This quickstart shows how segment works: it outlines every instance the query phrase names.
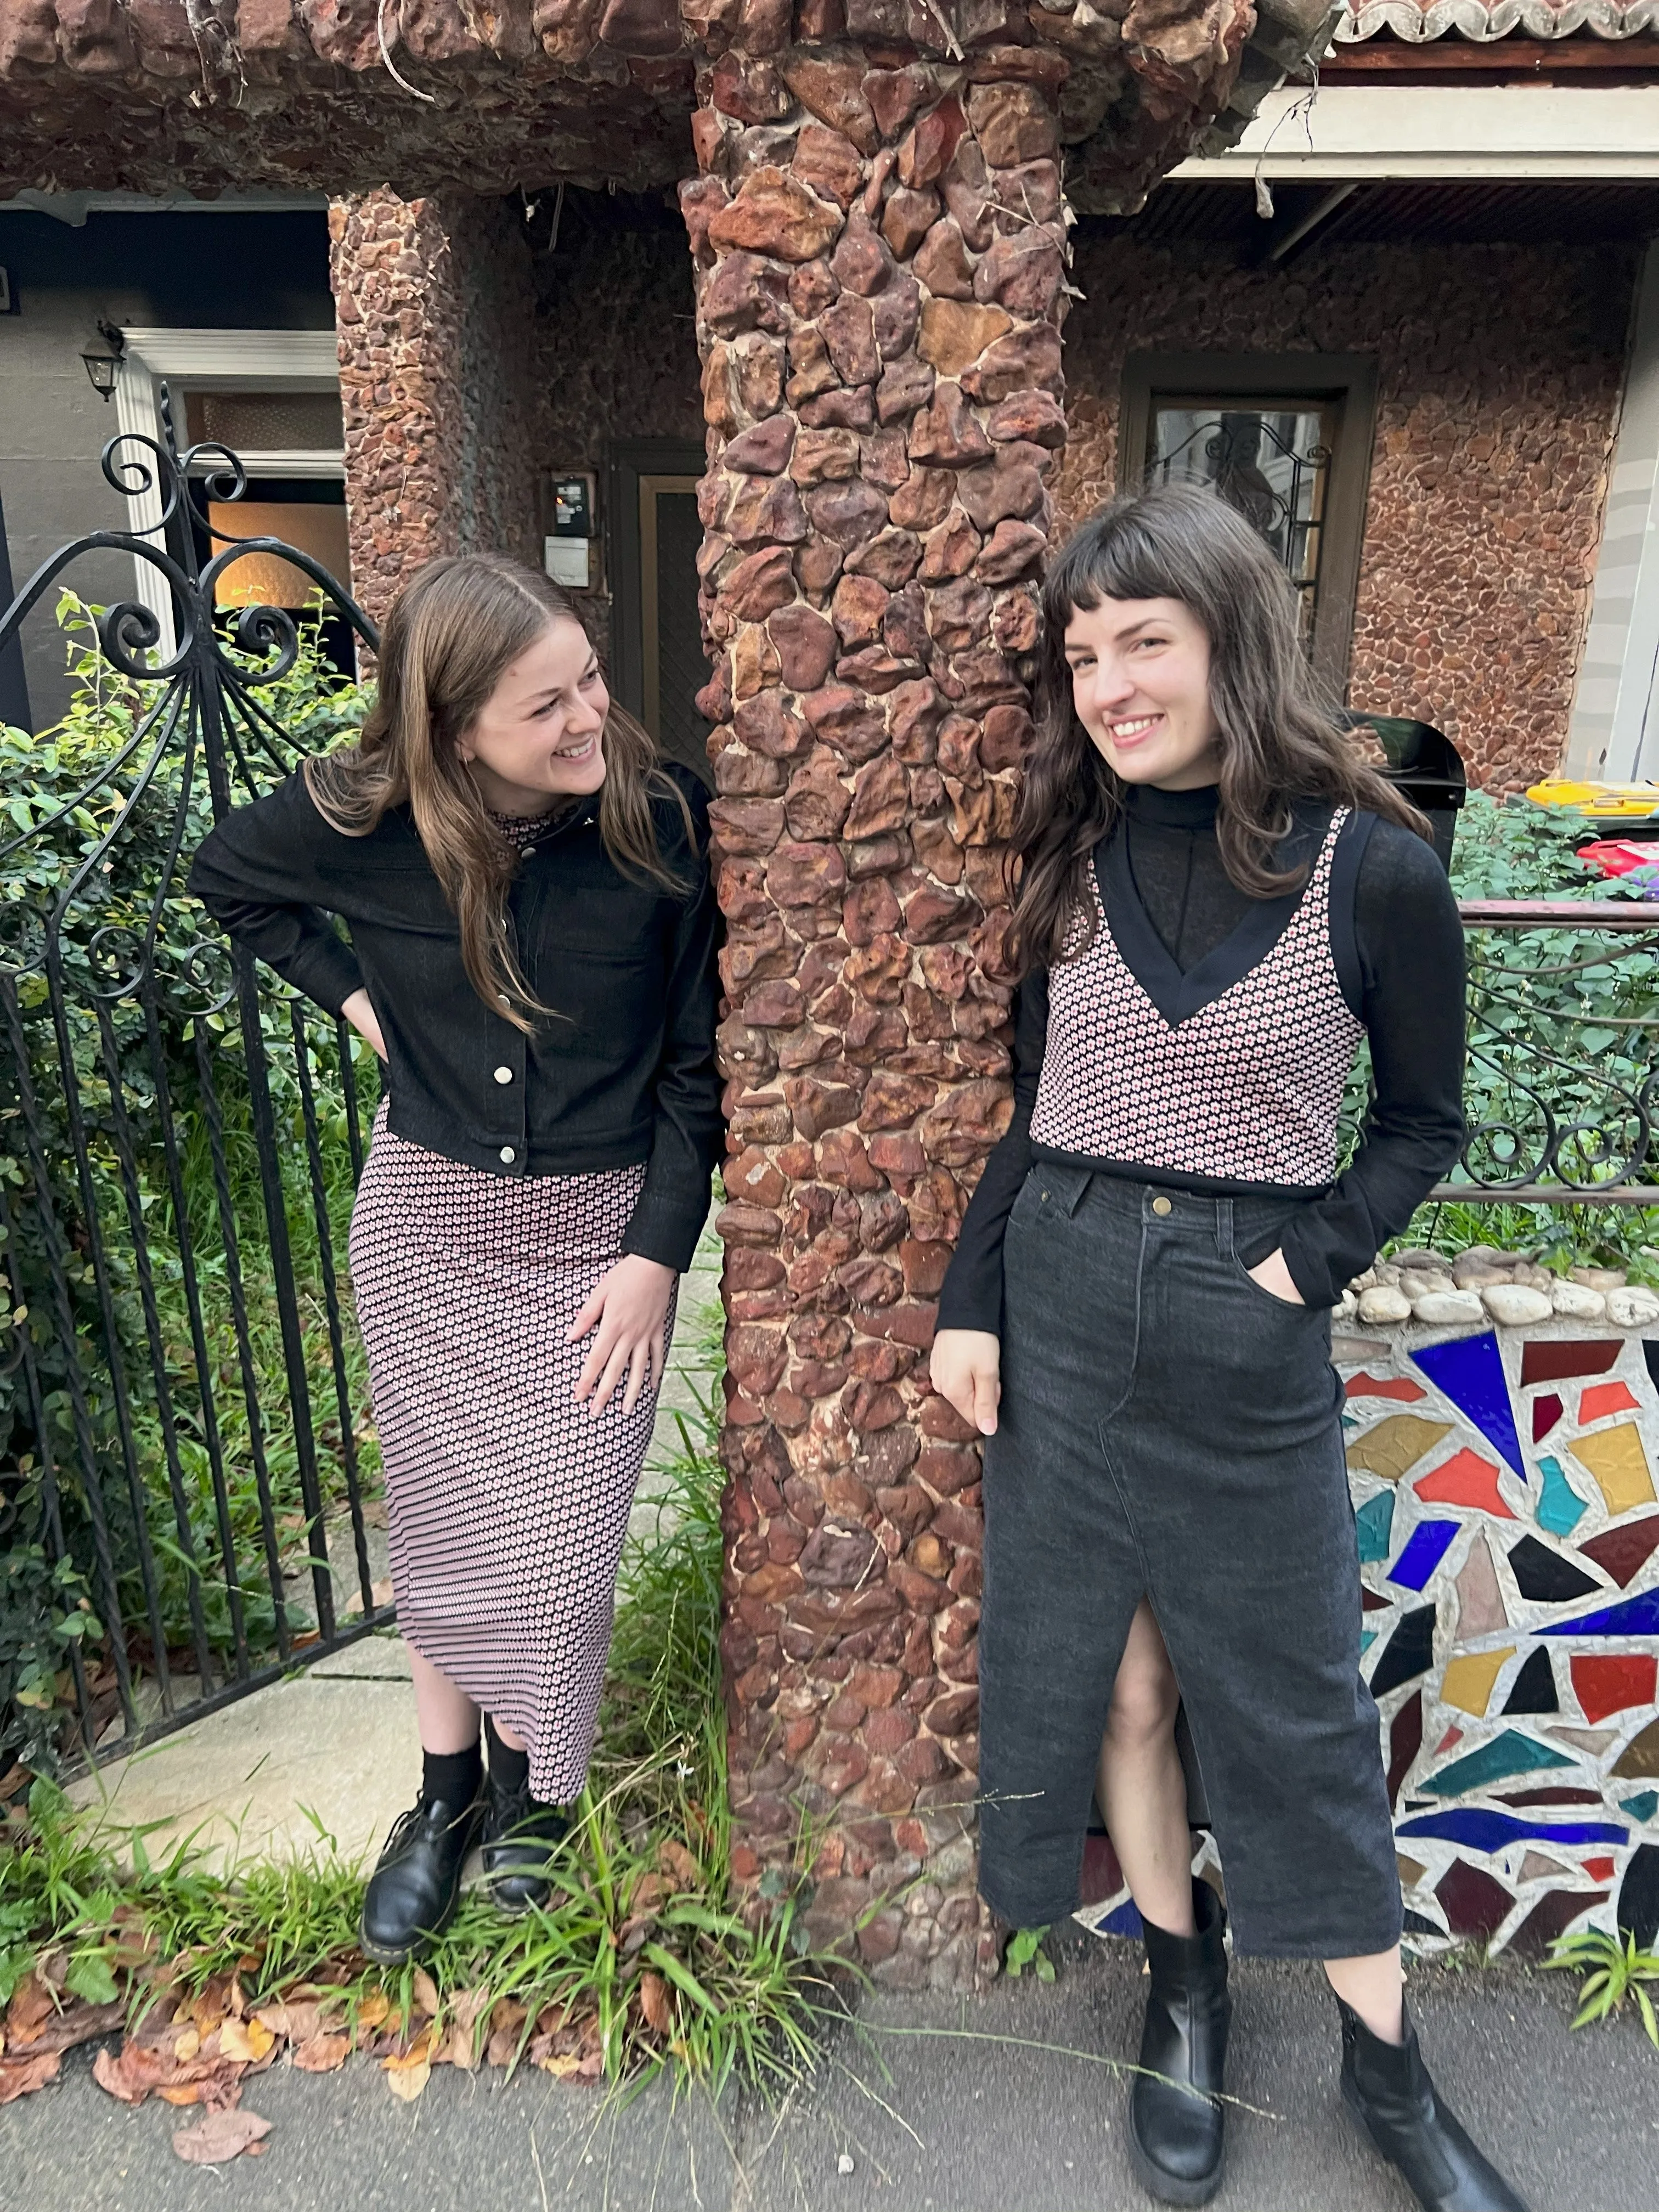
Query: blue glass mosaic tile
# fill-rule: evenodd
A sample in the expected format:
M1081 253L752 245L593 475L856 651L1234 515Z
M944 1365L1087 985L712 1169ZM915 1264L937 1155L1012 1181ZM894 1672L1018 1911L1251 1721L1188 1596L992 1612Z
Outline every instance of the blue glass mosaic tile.
M1462 1526L1455 1521L1428 1520L1418 1523L1388 1577L1390 1581L1404 1588L1420 1591L1440 1564Z
M1552 1455L1542 1455L1539 1462L1543 1480L1542 1493L1537 1509L1538 1522L1552 1534L1563 1537L1569 1535L1588 1509L1586 1502L1573 1490L1559 1461Z
M1386 1559L1390 1545L1395 1492L1389 1489L1379 1493L1357 1510L1355 1517L1358 1544L1358 1556L1362 1565Z
M1360 1647L1362 1659L1366 1651L1377 1639L1377 1631L1361 1631Z
M1420 1785L1428 1794L1443 1796L1458 1796L1484 1787L1504 1777L1544 1768L1569 1766L1573 1763L1569 1758L1515 1730L1506 1730L1497 1738L1440 1771Z
M1516 1427L1507 1381L1495 1332L1425 1347L1411 1354L1415 1364L1483 1434L1524 1483L1528 1478Z
M1550 1636L1587 1636L1591 1635L1659 1636L1659 1588L1572 1620L1540 1629L1539 1633Z
M1117 1908L1103 1921L1097 1923L1097 1932L1133 1938L1139 1938L1144 1934L1144 1923L1133 1899L1129 1899Z
M1646 1790L1626 1800L1620 1801L1620 1809L1637 1821L1644 1823L1651 1821L1659 1809L1659 1791Z
M1628 1839L1628 1830L1620 1825L1600 1822L1560 1823L1525 1820L1480 1808L1463 1807L1424 1815L1401 1824L1395 1832L1401 1837L1419 1837L1450 1841L1489 1854L1512 1844L1536 1840L1570 1849L1595 1844L1621 1844Z

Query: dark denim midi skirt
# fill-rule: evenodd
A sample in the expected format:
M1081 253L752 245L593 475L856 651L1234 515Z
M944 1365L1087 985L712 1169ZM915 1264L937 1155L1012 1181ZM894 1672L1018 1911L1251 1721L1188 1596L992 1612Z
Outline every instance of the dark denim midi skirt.
M1027 1179L1006 1229L1000 1425L985 1449L985 1583L980 1643L981 1728L981 1890L995 1911L1018 1926L1054 1923L1075 1909L1094 1771L1115 1674L1136 1605L1149 1597L1178 1680L1222 1865L1237 1948L1255 1954L1329 1958L1375 1954L1398 1941L1402 1911L1375 1705L1358 1673L1362 1597L1340 1419L1341 1387L1329 1360L1329 1312L1281 1301L1251 1281L1237 1255L1284 1224L1298 1201L1261 1195L1230 1199L1163 1189L1040 1160Z

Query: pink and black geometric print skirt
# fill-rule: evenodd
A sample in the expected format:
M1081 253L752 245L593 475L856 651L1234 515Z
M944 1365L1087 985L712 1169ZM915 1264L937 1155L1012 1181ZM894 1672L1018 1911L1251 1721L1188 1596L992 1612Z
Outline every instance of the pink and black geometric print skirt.
M572 1395L592 1338L567 1346L568 1322L614 1261L646 1175L643 1164L573 1176L504 1178L449 1160L392 1134L382 1104L356 1198L349 1247L388 1495L391 1571L400 1631L405 1641L529 1747L531 1792L541 1802L568 1803L585 1783L612 1626L615 1586L629 1515L653 1425L654 1390L624 1415L620 1389L597 1417Z

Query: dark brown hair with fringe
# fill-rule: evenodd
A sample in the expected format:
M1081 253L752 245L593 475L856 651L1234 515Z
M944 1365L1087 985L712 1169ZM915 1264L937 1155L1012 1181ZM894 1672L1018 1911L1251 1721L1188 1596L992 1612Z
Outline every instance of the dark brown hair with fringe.
M1426 821L1368 764L1338 725L1334 703L1323 696L1298 639L1296 594L1278 561L1251 525L1214 493L1173 485L1123 496L1096 514L1074 533L1052 565L1044 585L1035 743L1016 811L1012 857L1018 875L1012 947L1021 975L1066 957L1074 918L1092 916L1085 886L1091 854L1121 813L1124 787L1076 716L1064 642L1072 616L1109 600L1178 599L1199 620L1210 642L1210 699L1221 733L1217 838L1228 877L1246 895L1267 899L1297 887L1306 871L1277 872L1274 850L1291 826L1291 802L1305 798L1368 811L1429 837Z

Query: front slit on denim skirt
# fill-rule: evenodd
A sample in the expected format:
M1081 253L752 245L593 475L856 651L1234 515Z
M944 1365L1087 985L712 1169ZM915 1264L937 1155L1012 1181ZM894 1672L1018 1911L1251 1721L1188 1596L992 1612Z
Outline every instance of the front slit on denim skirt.
M1000 1426L985 1449L985 1583L980 1641L981 1726L981 1890L994 1910L1018 1926L1053 1923L1075 1909L1095 1766L1116 1671L1137 1603L1149 1597L1177 1676L1218 1847L1237 1948L1253 1954L1339 1958L1382 1953L1399 1940L1401 1904L1375 1705L1359 1674L1361 1586L1327 1310L1290 1304L1253 1283L1237 1256L1288 1221L1301 1200L1267 1194L1228 1198L1152 1187L1040 1159L1025 1182L1006 1234Z

